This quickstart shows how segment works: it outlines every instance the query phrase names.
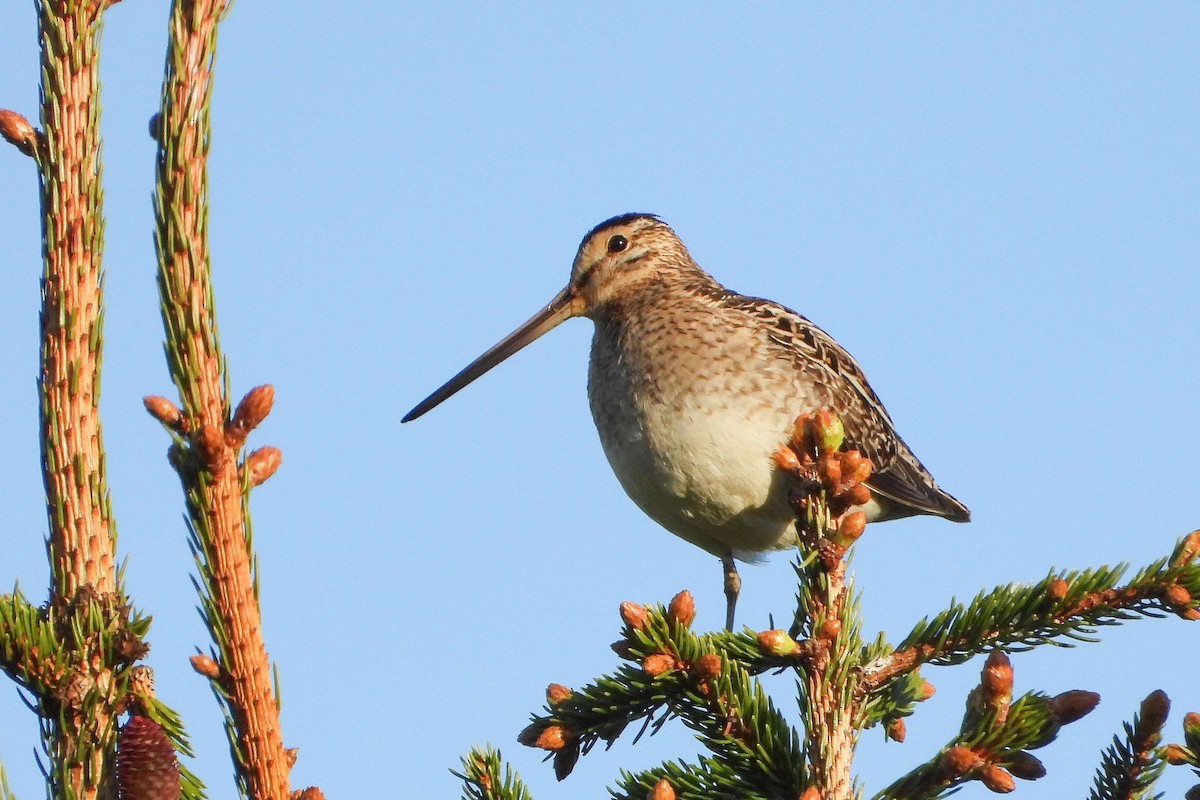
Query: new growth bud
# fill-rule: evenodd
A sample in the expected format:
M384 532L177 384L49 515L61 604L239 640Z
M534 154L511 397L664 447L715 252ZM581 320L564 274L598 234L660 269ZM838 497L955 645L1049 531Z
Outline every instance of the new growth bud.
M232 418L225 426L226 443L233 448L241 447L249 433L265 419L273 407L274 389L271 384L264 384L250 390L239 403Z
M553 752L560 750L568 743L569 739L568 733L562 726L556 725L550 725L542 730L533 742L533 746L542 749Z
M1065 598L1068 592L1069 588L1068 582L1060 578L1055 578L1048 583L1046 592L1049 599L1056 602Z
M701 656L694 662L691 674L698 680L704 680L716 677L720 674L722 666L722 661L720 656L714 653L709 653Z
M142 401L149 414L167 428L178 431L182 430L182 413L178 407L165 397L157 396L145 396Z
M1171 765L1181 765L1192 764L1193 755L1186 749L1177 744L1169 744L1164 748L1163 755L1164 759Z
M984 691L984 701L990 705L1002 703L1006 704L1011 698L1013 683L1013 671L1010 659L1001 650L993 650L989 655L981 672L981 680L980 684Z
M670 783L666 779L662 779L654 785L647 797L647 800L676 800L676 792Z
M209 656L201 654L192 655L189 660L195 672L203 676L213 680L217 679L220 675L220 668L216 661Z
M1012 775L1002 768L996 765L989 765L980 772L979 779L991 791L997 793L1009 793L1015 789L1015 782Z
M800 650L799 644L785 631L776 629L761 632L756 636L760 648L765 654L780 657L784 657L797 654Z
M625 601L620 604L620 615L623 622L630 628L634 630L643 630L647 619L648 613L642 605L629 601Z
M36 152L38 139L38 133L24 116L8 109L0 109L0 136L27 156L34 156Z
M282 451L272 446L265 446L252 452L246 459L244 463L245 476L250 486L259 486L271 477L277 470L281 464L282 458Z
M1183 719L1183 727L1185 740L1189 748L1200 750L1200 713L1194 712L1187 712Z
M643 659L642 666L644 671L652 678L656 678L675 668L675 659L672 655L660 653L650 655Z
M547 703L552 706L562 702L570 698L573 693L569 688L561 684L556 683L552 683L547 686L546 693Z
M1146 697L1140 705L1139 722L1139 732L1145 732L1145 734L1157 734L1165 724L1170 708L1170 700L1163 690L1155 690Z
M939 762L942 773L948 779L953 780L965 777L971 772L984 766L985 762L973 749L963 746L956 746L950 748L943 753Z
M827 408L819 411L813 416L812 425L813 437L816 448L820 453L836 452L840 449L844 441L844 428L840 417Z
M667 612L669 618L674 620L684 627L690 627L696 616L696 612L693 597L689 591L683 590L673 597L669 605Z

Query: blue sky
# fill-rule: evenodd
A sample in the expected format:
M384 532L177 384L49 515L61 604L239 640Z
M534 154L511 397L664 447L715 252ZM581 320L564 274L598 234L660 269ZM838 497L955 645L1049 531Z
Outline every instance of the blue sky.
M214 111L211 227L218 311L235 393L271 381L277 409L251 442L282 447L284 467L253 499L268 648L281 667L286 744L301 748L293 785L319 784L330 797L457 796L449 770L474 742L497 743L541 798L601 795L616 773L697 752L678 725L654 739L587 756L564 786L515 737L551 681L577 686L614 666L620 600L665 601L683 587L694 591L703 629L723 624L717 561L657 528L624 497L600 450L584 399L589 322L568 323L418 422L400 427L403 412L548 300L565 283L578 239L599 220L624 211L655 211L672 224L699 262L732 289L781 301L819 323L856 355L908 442L945 487L973 509L968 527L923 518L870 527L854 559L868 628L900 639L917 619L993 585L1041 578L1049 568L1152 561L1197 524L1197 299L1200 295L1200 11L1192 4L694 4L525 4L237 3L221 33ZM219 798L233 795L218 707L185 659L208 639L195 612L179 487L164 458L168 439L140 407L143 394L168 393L150 237L153 145L145 130L161 86L166 4L126 0L106 14L103 63L108 303L102 408L115 510L132 598L154 617L151 660L161 696L184 713L201 757L192 765ZM36 598L47 580L35 417L38 232L33 165L8 147L0 153L0 453L4 586L16 580ZM1103 631L1103 644L1015 656L1017 690L1097 689L1102 706L1040 753L1051 774L1020 789L1026 798L1083 793L1102 748L1149 691L1163 687L1175 701L1169 736L1178 739L1181 712L1198 709L1196 629L1167 618ZM911 718L903 746L867 732L857 770L872 791L926 758L954 733L980 662L924 672L939 693ZM37 60L33 4L0 5L0 105L36 116ZM35 721L10 690L0 690L0 755L21 798L39 797ZM760 629L791 611L793 587L786 553L746 569L738 622ZM1190 783L1177 768L1163 786L1176 795ZM769 683L791 710L790 680Z

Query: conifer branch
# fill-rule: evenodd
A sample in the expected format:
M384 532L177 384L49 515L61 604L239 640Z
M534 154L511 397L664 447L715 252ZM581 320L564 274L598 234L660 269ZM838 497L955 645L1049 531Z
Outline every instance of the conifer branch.
M38 23L41 46L41 122L45 139L38 159L42 222L42 256L41 367L38 378L42 463L47 502L52 593L59 598L71 598L84 584L103 594L116 590L114 562L115 531L112 519L98 409L103 315L102 283L103 219L99 118L99 68L100 10L91 4L44 0L38 3ZM36 134L30 134L31 148L36 148Z
M690 594L683 591L667 609L637 607L637 615L625 613L634 604L623 604L626 638L620 643L624 656L639 665L623 665L614 675L601 677L595 684L574 692L554 684L548 689L547 714L535 716L518 738L521 743L551 751L560 780L569 773L579 755L588 753L599 741L613 742L632 721L645 720L642 731L656 732L670 717L679 717L714 754L707 763L720 764L743 785L777 797L797 794L807 784L803 754L796 734L743 665L717 653L718 643L736 638L727 633L696 636L688 628L695 616Z
M1013 670L1008 657L1000 651L992 651L982 671L979 685L969 694L960 732L930 760L914 769L877 794L873 800L921 800L944 796L968 781L977 780L994 792L1009 792L1015 787L1014 779L1035 780L1047 774L1041 762L1029 752L1047 745L1056 738L1061 727L1077 720L1091 711L1099 701L1099 696L1090 692L1074 690L1052 697L1031 691L1013 702Z
M183 483L193 551L197 561L202 615L211 632L219 665L210 684L223 708L240 791L254 800L287 800L289 759L284 749L271 670L262 636L247 503L249 489L266 479L278 463L277 454L256 452L237 464L246 436L269 412L274 393L268 385L252 390L231 414L228 379L217 331L207 236L207 157L210 138L210 108L217 27L230 6L229 0L176 0L172 5L161 110L151 128L158 142L155 243L159 261L158 277L168 368L182 400L182 411L163 398L146 398L147 409L167 427L174 440L170 458Z
M1160 689L1146 696L1132 722L1123 723L1124 736L1114 736L1113 742L1104 752L1088 800L1144 800L1167 765L1158 746L1169 709L1169 699Z
M961 663L976 655L997 648L1020 651L1044 644L1071 646L1071 641L1093 642L1094 629L1145 616L1160 616L1167 612L1191 621L1200 618L1195 599L1200 596L1200 565L1194 560L1200 536L1195 532L1178 541L1171 554L1141 569L1126 585L1118 585L1128 565L1051 573L1033 585L1008 584L979 594L968 604L953 602L946 611L921 621L892 653L866 664L862 676L862 691L869 691L924 663L945 665Z
M463 800L532 800L532 796L525 785L511 767L503 762L501 752L489 746L473 748L467 756L461 759L463 772L453 771L451 772L463 781Z
M99 80L100 4L42 0L36 4L40 46L41 132L15 112L0 112L0 135L34 160L38 170L42 236L39 396L39 428L48 524L47 551L50 564L49 601L43 609L34 609L16 592L0 601L0 647L5 671L32 692L48 758L49 797L88 800L111 793L117 714L126 689L129 666L144 653L147 621L131 614L114 561L115 537L98 409L103 317L103 216L99 120Z

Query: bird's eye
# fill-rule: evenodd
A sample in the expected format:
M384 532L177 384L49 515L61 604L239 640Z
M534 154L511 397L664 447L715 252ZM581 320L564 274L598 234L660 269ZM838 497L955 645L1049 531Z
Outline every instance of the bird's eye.
M613 236L608 240L607 249L609 253L615 253L623 251L628 247L628 239L622 235L618 234Z

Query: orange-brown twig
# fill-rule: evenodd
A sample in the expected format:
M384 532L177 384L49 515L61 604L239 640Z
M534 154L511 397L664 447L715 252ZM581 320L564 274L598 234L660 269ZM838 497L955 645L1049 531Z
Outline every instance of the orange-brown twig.
M176 457L206 574L207 604L220 657L218 682L227 701L235 740L233 750L240 781L249 798L287 800L289 762L283 744L247 544L248 529L237 457L249 429L269 411L271 391L263 386L245 401L246 411L232 418L213 304L207 236L207 156L210 133L209 113L217 25L229 7L229 0L177 0L172 8L167 69L155 135L159 142L156 244L160 261L159 281L170 370L182 400L182 418L176 427L190 447L188 457ZM269 473L266 462L253 470L261 480Z

